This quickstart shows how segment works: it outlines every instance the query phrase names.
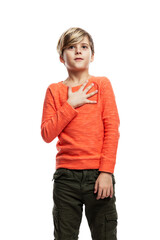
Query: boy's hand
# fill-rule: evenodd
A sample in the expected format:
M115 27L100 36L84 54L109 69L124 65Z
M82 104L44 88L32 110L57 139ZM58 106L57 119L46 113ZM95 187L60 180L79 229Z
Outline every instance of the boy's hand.
M112 199L113 194L113 190L112 175L111 173L103 172L101 172L98 177L95 183L95 188L94 193L96 193L98 189L98 191L97 198L95 199L99 200L100 198L104 199L106 196L106 198L110 196Z
M68 89L68 98L67 102L74 108L79 107L87 103L97 103L97 101L92 101L86 98L93 96L91 95L93 95L99 91L97 90L93 91L93 92L86 95L87 92L92 88L94 84L92 85L91 83L83 92L83 90L86 85L88 81L87 79L79 89L78 91L72 92L72 90L70 86Z

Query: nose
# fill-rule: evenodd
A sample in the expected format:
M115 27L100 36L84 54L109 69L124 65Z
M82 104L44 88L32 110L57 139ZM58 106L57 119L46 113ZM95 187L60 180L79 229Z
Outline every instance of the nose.
M80 48L76 48L76 53L78 54L82 52L78 49Z

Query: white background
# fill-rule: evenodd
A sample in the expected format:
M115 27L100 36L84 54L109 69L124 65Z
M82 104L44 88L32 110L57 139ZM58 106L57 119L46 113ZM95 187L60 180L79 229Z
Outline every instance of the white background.
M34 0L22 1L4 1L0 2L0 85L0 111L1 115L0 122L1 149L0 154L0 216L1 224L0 239L33 240L53 240L52 205L52 190L53 186L52 177L55 170L55 159L57 138L49 144L45 143L40 134L40 129L43 103L46 89L49 84L64 80L68 75L66 68L60 61L56 48L59 37L66 30L71 27L81 27L90 33L93 38L95 46L95 60L90 65L89 74L97 76L105 76L109 78L112 84L115 95L120 118L120 136L117 154L117 160L115 169L117 208L119 218L118 225L118 240L160 239L159 226L160 203L159 188L159 165L160 155L159 151L160 139L159 89L160 75L160 37L159 29L160 15L159 0L145 1L140 0L128 1L70 1L38 1ZM92 239L85 215L83 215L79 236L79 240Z

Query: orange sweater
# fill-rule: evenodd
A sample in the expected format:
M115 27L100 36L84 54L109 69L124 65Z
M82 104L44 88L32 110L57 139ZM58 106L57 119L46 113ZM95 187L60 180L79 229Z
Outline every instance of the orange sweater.
M99 91L87 99L92 100L96 100L98 103L88 103L74 109L67 101L68 97L68 86L61 82L50 84L46 91L43 107L43 110L41 126L41 136L46 143L50 143L58 136L58 140L56 144L57 151L56 158L56 169L60 168L77 169L98 169L101 171L113 173L116 161L116 157L119 137L120 136L119 129L120 121L116 104L115 97L110 80L106 77L99 77L91 76L86 84L85 88L93 82L94 86L85 94L95 91L97 89ZM77 91L82 85L72 87L72 92Z

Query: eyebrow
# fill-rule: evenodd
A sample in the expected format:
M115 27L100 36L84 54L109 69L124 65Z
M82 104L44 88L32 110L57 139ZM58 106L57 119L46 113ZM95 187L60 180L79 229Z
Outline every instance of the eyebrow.
M87 43L82 43L80 44L85 44L89 46L89 44ZM69 46L75 45L77 44L72 44Z
M83 44L89 45L86 43L80 43Z

